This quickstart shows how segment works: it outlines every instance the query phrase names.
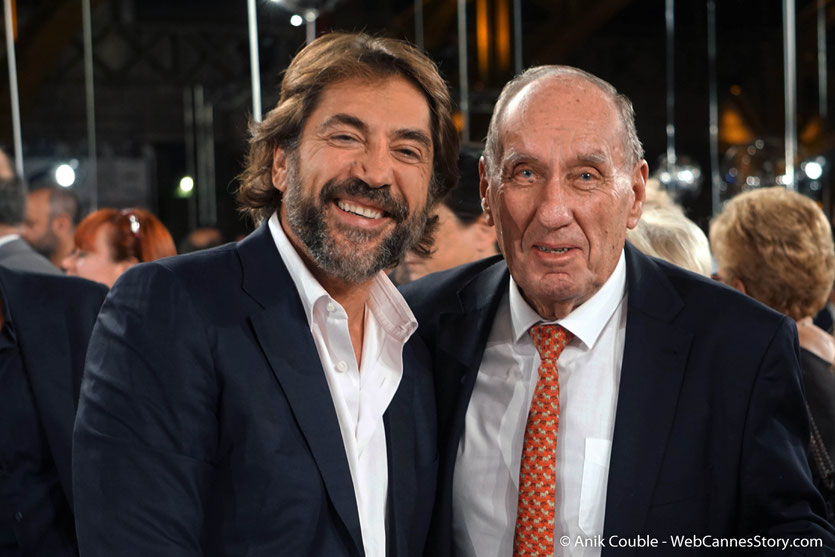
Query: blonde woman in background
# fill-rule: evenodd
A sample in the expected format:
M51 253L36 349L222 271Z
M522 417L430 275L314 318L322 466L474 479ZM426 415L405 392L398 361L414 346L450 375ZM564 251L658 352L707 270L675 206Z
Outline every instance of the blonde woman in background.
M746 192L733 198L711 224L710 241L718 266L720 280L795 320L798 327L804 385L812 420L812 432L818 431L826 452L813 459L812 468L816 480L821 488L821 458L835 459L835 377L831 370L835 354L835 341L832 336L812 323L812 317L825 305L835 277L835 250L829 221L815 202L797 193L777 187Z
M704 276L710 276L711 268L711 257L708 239L699 227L684 215L678 207L672 205L668 206L651 206L645 209L637 226L633 229L627 231L627 239L638 249L647 255L659 258Z

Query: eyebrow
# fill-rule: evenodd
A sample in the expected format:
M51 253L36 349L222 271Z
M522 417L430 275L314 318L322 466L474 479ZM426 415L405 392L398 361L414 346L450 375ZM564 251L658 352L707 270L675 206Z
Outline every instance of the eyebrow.
M364 134L369 133L369 127L364 121L354 116L343 113L337 113L326 119L320 126L320 131L340 124L352 127ZM432 140L422 131L417 129L407 128L395 129L394 138L415 141L421 144L428 149L432 149Z
M338 113L329 117L320 125L320 129L325 129L340 124L347 125L354 128L364 133L368 133L368 128L367 124L357 117L342 113Z
M423 131L415 129L406 128L395 130L395 138L415 141L423 145L427 149L432 149L432 141Z
M580 154L575 159L581 163L598 164L603 164L609 162L609 157L607 157L605 153L597 151L596 152L592 152Z

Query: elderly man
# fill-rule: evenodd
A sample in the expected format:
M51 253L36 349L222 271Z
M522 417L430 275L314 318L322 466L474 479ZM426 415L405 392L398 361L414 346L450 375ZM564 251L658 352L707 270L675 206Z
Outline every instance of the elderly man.
M278 104L253 131L250 156L238 199L261 226L242 242L135 267L114 284L91 338L74 437L74 480L79 543L83 556L299 555L348 556L419 555L423 549L433 501L437 465L435 409L428 353L414 333L418 323L384 273L413 245L431 246L432 205L455 183L458 144L446 85L429 59L403 42L360 35L332 34L318 38L295 57L284 75Z
M795 326L788 319L718 284L639 253L625 242L625 232L640 220L647 172L630 102L605 81L571 67L551 66L530 69L505 87L494 110L480 171L483 206L496 231L504 261L490 259L449 271L403 287L435 359L440 437L439 493L430 541L431 555L554 555L671 554L724 542L784 549L794 543L828 546L796 551L830 555L835 546L804 455L808 435L799 374Z
M74 238L75 228L78 222L80 215L78 200L72 192L59 186L48 186L29 191L25 217L22 230L22 237L27 242L39 253L50 260L53 265L60 268L65 258L70 255L75 247Z

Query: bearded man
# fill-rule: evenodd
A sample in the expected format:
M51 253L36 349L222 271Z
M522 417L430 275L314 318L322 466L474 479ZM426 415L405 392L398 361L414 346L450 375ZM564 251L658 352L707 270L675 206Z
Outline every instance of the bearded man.
M133 268L116 283L104 306L91 340L74 436L74 481L79 542L83 555L305 555L349 556L418 555L422 552L432 507L437 465L435 412L428 352L415 335L416 319L383 273L412 248L430 249L434 203L455 184L458 141L447 87L430 60L404 42L350 34L331 34L319 38L297 54L284 76L278 105L253 130L249 160L238 196L243 208L261 226L242 242Z

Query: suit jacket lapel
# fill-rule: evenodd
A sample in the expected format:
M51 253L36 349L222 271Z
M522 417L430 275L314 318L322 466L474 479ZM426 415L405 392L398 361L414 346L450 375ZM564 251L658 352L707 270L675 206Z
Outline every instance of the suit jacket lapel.
M398 388L384 415L384 423L386 431L388 462L388 508L389 522L387 544L389 548L388 555L409 555L409 541L407 535L415 498L425 496L417 493L414 474L415 464L415 438L414 417L412 413L413 391L413 381L409 369L410 363L416 360L411 354L413 344L407 343L403 350L404 373Z
M238 250L244 272L243 289L265 309L249 317L256 337L290 405L315 461L335 510L344 523L354 542L358 553L363 554L362 537L353 485L336 414L331 395L297 290L276 248L266 223L239 244Z
M436 353L434 357L435 377L435 392L438 411L439 465L438 476L438 497L433 518L433 526L428 544L442 555L452 554L452 486L457 449L464 429L466 412L478 372L484 350L499 303L508 289L509 273L502 259L478 274L457 293L457 305L441 311L439 317Z
M632 536L643 531L655 484L668 442L692 337L690 332L677 330L671 322L684 305L682 301L670 283L652 261L626 244L628 297L627 324L608 481L604 531L604 538L614 534Z
M466 412L485 347L498 306L509 285L509 275L505 262L502 259L479 274L458 292L459 307L439 315L439 330L444 332L438 343L438 361L443 363L436 372L436 394L439 411L439 439L446 439L449 444L447 448L453 459L463 430Z

